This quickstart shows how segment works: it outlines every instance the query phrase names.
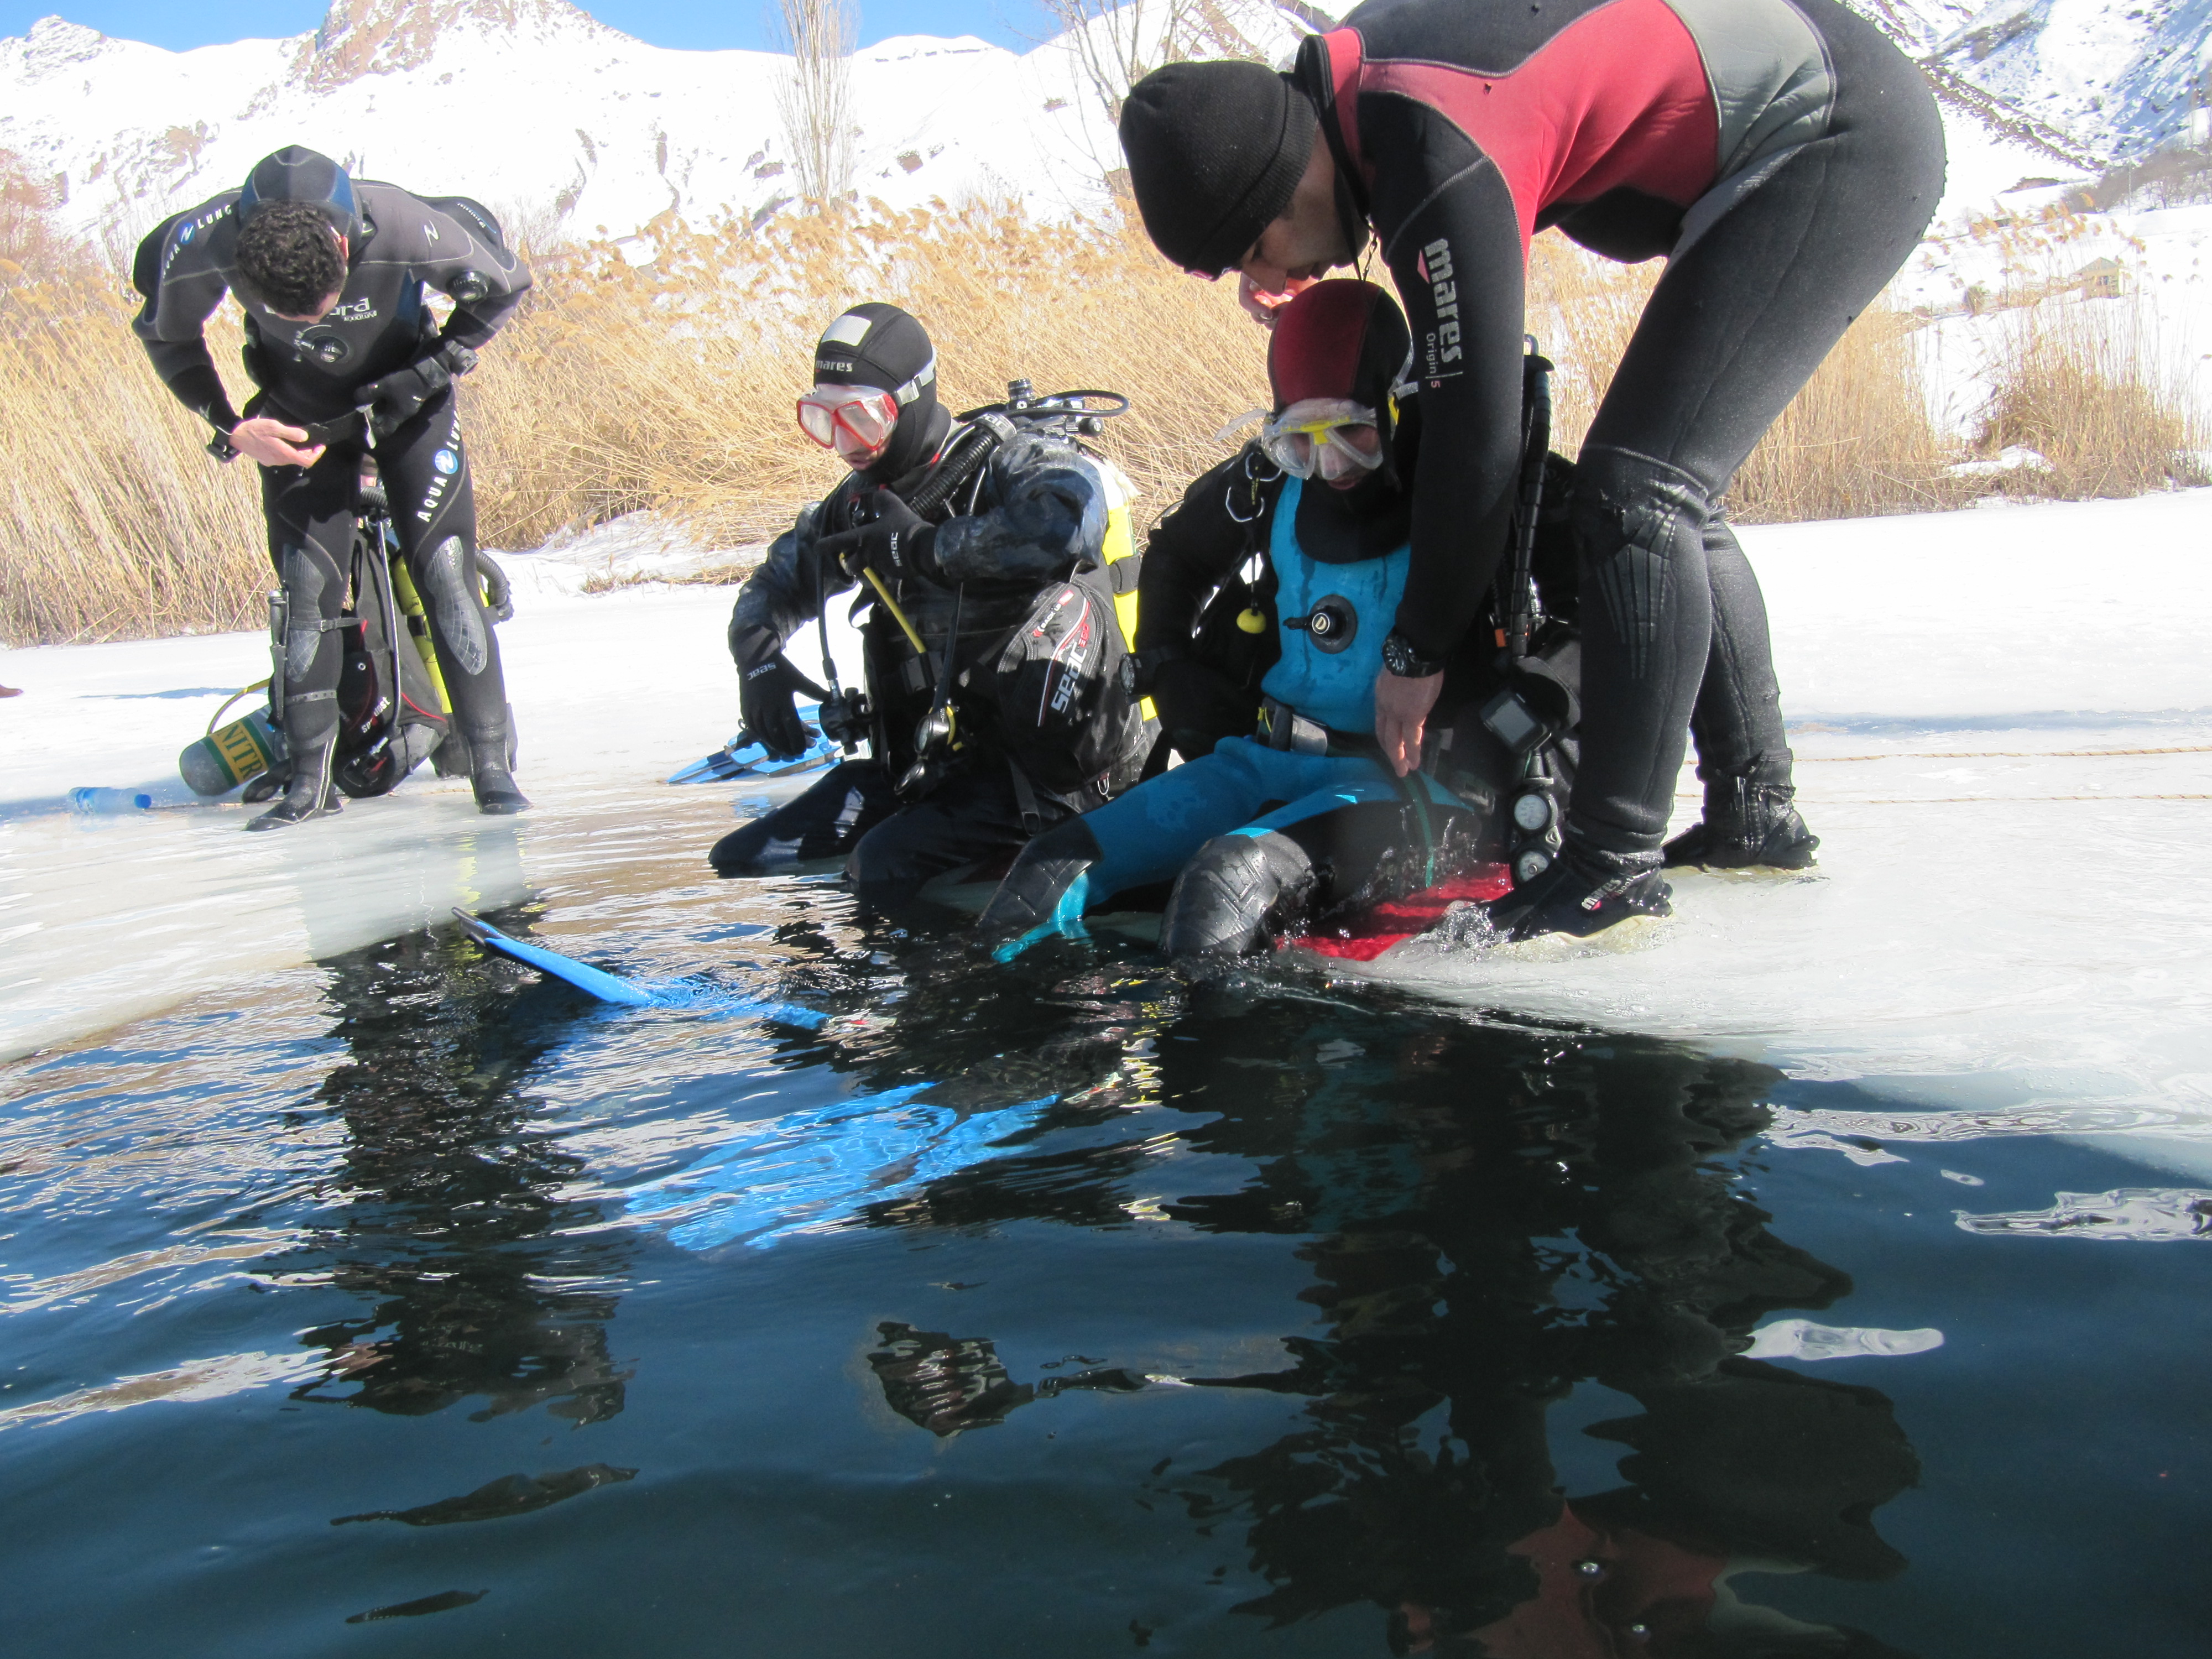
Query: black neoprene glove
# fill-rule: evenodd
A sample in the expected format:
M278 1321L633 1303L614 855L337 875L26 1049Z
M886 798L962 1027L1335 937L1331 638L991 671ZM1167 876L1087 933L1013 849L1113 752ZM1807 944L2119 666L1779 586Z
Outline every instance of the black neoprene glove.
M802 682L782 657L782 641L770 628L757 627L745 630L732 641L732 650L740 677L740 708L745 730L776 759L793 758L805 751L809 743L805 726L796 713L794 701Z
M915 575L934 581L942 580L933 551L935 529L890 490L879 489L868 501L876 515L873 521L861 527L823 538L816 546L821 555L836 560L849 576L859 578L864 569L872 569L886 580Z
M448 341L425 356L360 389L357 394L374 436L380 440L394 433L457 377L476 367L477 353L456 341Z

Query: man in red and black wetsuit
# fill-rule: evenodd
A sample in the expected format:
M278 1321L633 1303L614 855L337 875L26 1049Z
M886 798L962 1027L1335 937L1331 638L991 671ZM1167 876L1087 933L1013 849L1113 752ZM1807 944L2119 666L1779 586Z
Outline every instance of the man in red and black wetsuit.
M1940 118L1920 72L1869 23L1832 0L1369 0L1334 32L1309 39L1288 76L1240 62L1171 64L1134 88L1121 121L1133 185L1149 234L1169 258L1209 276L1236 268L1255 309L1355 258L1373 231L1407 306L1426 437L1413 510L1413 564L1377 694L1377 735L1401 771L1413 766L1446 656L1462 641L1507 542L1518 444L1527 246L1535 231L1552 226L1608 258L1669 260L1583 444L1572 508L1585 593L1583 762L1566 821L1568 857L1492 909L1511 935L1593 932L1627 915L1667 909L1662 845L1686 727L1695 726L1707 792L1705 823L1668 848L1677 862L1803 864L1813 845L1790 804L1790 768L1757 583L1715 504L1752 447L1915 246L1942 195L1944 155Z

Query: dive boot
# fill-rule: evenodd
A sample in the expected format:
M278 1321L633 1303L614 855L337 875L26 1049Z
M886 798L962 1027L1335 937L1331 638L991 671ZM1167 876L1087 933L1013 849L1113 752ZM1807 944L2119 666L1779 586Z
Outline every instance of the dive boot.
M1820 842L1794 806L1794 786L1753 782L1740 778L1709 781L1702 821L1666 843L1662 856L1667 867L1698 866L1714 869L1762 868L1797 871L1813 866Z
M470 775L477 810L486 816L515 815L529 809L531 803L520 791L510 771L508 733L504 726L468 729L465 734L470 750Z
M1636 916L1663 917L1671 914L1670 890L1662 874L1657 853L1632 855L1594 854L1571 846L1534 880L1488 906L1488 920L1504 942L1516 942L1553 933L1585 938Z
M334 815L343 810L343 798L331 781L331 771L335 744L335 733L319 746L295 756L290 783L276 805L247 822L246 830L258 832L282 829L319 817Z

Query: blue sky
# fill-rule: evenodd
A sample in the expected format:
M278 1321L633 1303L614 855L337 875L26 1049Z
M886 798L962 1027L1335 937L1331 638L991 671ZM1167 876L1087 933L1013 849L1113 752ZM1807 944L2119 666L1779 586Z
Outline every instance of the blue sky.
M150 0L0 0L0 37L22 35L36 19L53 12L110 35L149 42L173 50L246 38L289 36L319 25L326 9L320 0L237 0L220 8L185 7ZM609 25L658 46L690 49L770 47L768 17L774 0L599 0L583 8ZM1034 0L860 0L861 45L903 33L973 34L1018 51L1049 32Z

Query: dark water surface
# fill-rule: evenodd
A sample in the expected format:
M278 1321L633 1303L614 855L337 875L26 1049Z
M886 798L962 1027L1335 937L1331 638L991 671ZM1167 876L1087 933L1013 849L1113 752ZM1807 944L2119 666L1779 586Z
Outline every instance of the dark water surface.
M434 929L0 1068L0 1560L9 1652L44 1656L1071 1654L1378 1655L2178 1656L2206 1652L2209 1248L2061 1226L1971 1231L1956 1218L2049 1211L2056 1197L2173 1184L2105 1150L2027 1135L1899 1148L1900 1162L1766 1146L1761 1131L1793 1109L1878 1109L1878 1098L1652 1040L1483 1020L1285 974L1190 987L1133 946L1053 949L995 969L939 939L862 931L834 885L801 881L518 907L492 919L623 973L668 975L709 962L720 982L836 1012L820 1032L692 1010L611 1012ZM1752 1333L1789 1321L1943 1337L1923 1352L1826 1360L1742 1358Z

